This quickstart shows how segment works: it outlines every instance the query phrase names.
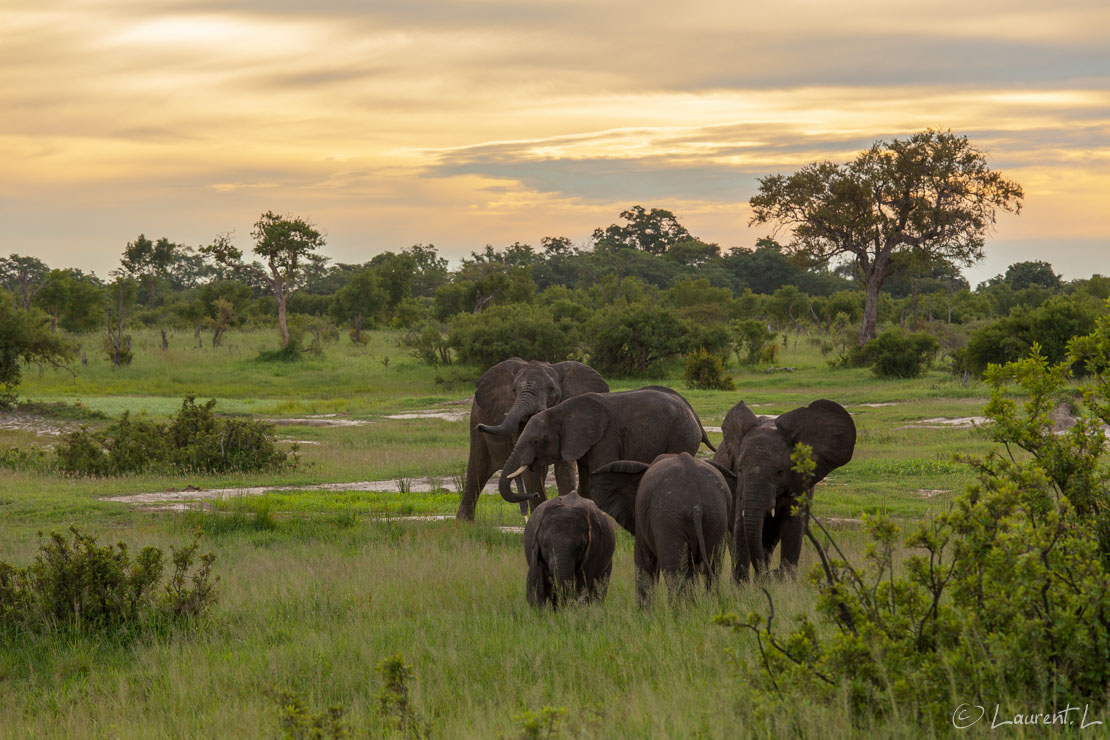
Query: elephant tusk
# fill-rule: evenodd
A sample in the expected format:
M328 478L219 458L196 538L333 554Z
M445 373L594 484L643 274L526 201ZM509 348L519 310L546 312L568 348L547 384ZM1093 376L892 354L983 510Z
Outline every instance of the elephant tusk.
M514 479L520 475L527 470L527 465L522 465L514 472L507 476L508 479Z

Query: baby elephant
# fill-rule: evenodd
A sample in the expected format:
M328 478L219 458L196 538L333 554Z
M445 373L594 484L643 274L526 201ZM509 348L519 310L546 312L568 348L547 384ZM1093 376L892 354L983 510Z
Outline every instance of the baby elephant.
M615 531L611 522L591 500L579 496L576 490L546 501L535 509L525 528L524 547L529 569L526 584L528 602L535 607L542 607L550 603L554 609L571 596L577 600L603 599L606 594L616 539Z
M717 582L733 509L733 493L726 479L732 472L684 453L659 455L650 465L633 461L617 461L601 467L591 475L591 489L596 499L606 501L606 510L624 527L635 535L634 556L638 595L641 605L647 605L661 570L673 599L696 584L699 572L704 574L707 590Z

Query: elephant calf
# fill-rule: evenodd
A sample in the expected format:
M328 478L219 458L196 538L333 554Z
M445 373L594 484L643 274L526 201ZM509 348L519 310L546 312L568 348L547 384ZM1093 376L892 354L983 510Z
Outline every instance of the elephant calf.
M608 504L605 509L624 527L635 535L634 557L638 595L641 605L647 605L661 570L673 599L694 585L699 573L704 574L706 589L713 589L719 576L723 551L732 519L734 483L730 485L731 472L710 462L696 459L686 452L660 455L650 464L635 461L621 460L603 466L590 476L595 498Z
M536 607L545 607L549 602L554 609L572 595L577 600L603 599L606 595L615 547L616 535L612 523L592 501L571 492L546 501L538 506L527 523L524 534L524 549L528 564L526 587L528 603Z

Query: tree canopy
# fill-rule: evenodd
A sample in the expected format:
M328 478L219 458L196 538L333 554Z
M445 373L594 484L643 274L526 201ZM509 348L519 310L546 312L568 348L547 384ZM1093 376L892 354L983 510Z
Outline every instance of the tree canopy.
M903 139L877 142L850 162L838 164L826 161L810 164L791 175L774 174L760 179L759 192L751 198L753 224L772 223L789 228L793 234L787 252L820 263L842 254L854 259L865 286L865 309L859 336L861 344L876 335L878 292L889 273L894 254L914 250L960 264L971 264L981 258L985 235L995 223L998 210L1019 213L1023 194L1022 187L988 168L985 155L965 137L930 129Z

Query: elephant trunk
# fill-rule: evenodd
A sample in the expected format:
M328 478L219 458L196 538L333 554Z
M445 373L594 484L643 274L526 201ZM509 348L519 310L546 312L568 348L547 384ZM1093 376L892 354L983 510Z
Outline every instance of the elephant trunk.
M500 493L504 500L513 503L523 502L533 498L533 494L526 493L522 495L513 493L512 487L514 479L523 473L530 463L523 460L521 456L514 451L504 464L500 477L498 487Z
M765 556L763 544L763 532L765 513L761 510L743 511L743 529L745 542L750 562L756 574L760 574L765 568Z
M552 597L553 604L557 605L573 599L574 595L576 566L574 558L570 552L565 551L560 553L550 552L551 559L549 561L552 565L553 592Z
M540 395L533 384L528 383L519 392L512 406L501 423L496 425L479 425L479 429L485 433L503 436L513 436L522 422L545 408L545 404L541 403Z

